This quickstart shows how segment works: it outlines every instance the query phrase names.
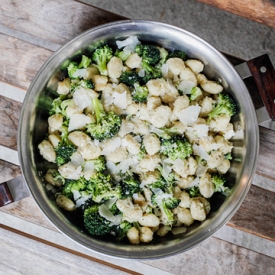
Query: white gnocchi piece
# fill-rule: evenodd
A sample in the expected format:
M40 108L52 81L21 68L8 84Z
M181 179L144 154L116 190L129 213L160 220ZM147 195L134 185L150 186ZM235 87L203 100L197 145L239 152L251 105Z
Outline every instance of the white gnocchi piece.
M190 59L185 61L185 65L189 67L195 74L198 74L202 72L204 68L204 64L200 61L195 59Z
M150 133L150 134L144 136L143 141L146 152L150 155L153 155L159 152L160 148L160 141L158 137L154 134Z
M76 208L76 206L72 200L71 200L67 197L61 194L58 194L56 198L56 202L58 206L68 211L74 211Z
M56 161L56 153L51 143L47 140L43 140L38 146L40 153L43 157L45 159L50 162L55 163Z

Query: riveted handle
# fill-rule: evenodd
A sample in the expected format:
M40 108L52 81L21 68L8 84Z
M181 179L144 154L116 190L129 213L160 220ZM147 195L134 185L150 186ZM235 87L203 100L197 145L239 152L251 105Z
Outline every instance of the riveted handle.
M269 115L272 120L275 120L275 71L270 59L268 55L264 53L264 55L258 57L251 60L247 61L247 64L255 81L258 90L264 104Z
M12 197L11 193L8 186L6 182L0 184L0 207L1 207L8 204L13 202L14 201Z

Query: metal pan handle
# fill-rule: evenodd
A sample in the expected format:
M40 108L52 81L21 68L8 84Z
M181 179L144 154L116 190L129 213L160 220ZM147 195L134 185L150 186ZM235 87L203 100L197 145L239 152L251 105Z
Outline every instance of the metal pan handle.
M245 79L252 76L253 78L262 102L264 106L260 108L256 108L256 112L258 119L259 124L263 123L269 120L275 120L275 71L270 59L268 55L265 54L235 66L235 68L243 79Z
M20 176L3 183L0 183L0 207L4 206L13 202L18 201L27 197L30 196L30 192L24 179L23 176Z

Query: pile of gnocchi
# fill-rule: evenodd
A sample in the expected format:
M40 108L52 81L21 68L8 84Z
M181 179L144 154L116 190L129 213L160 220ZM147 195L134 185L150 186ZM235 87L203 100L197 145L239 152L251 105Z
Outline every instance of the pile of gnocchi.
M231 164L233 145L231 139L235 134L230 115L223 113L209 119L209 115L218 103L218 96L225 91L218 81L208 79L204 72L204 64L199 60L187 57L182 58L172 54L172 52L160 46L155 46L161 53L159 62L154 65L162 74L158 77L147 78L140 84L147 92L146 99L139 103L133 99L135 85L127 85L120 80L123 72L134 72L141 80L149 73L144 66L144 57L134 49L143 43L136 37L129 37L122 41L117 41L113 54L106 62L106 72L103 73L98 64L88 56L91 60L86 66L77 68L73 73L60 80L57 90L57 97L60 101L60 108L49 116L47 137L38 145L40 153L45 160L52 163L57 163L57 148L63 140L65 130L67 141L76 148L65 163L47 171L44 176L47 188L56 194L56 204L68 211L74 211L93 199L93 195L85 189L73 191L71 197L66 196L60 191L67 181L77 181L81 179L87 182L98 172L93 161L104 157L106 166L103 173L110 175L115 183L119 184L125 174L134 175L139 181L139 191L127 197L109 198L98 203L118 208L118 214L99 214L113 225L126 221L131 224L125 236L131 244L147 243L153 240L154 236L162 237L171 233L176 234L185 233L194 222L203 222L211 210L210 199L215 192L227 193L228 189L224 180L220 186L216 185L213 175L223 178L230 168ZM96 140L86 130L98 120L92 103L95 98L101 101L105 113L114 113L120 117L121 123L117 133L105 140ZM175 135L189 144L191 151L186 157L171 158L164 148L164 141L168 140ZM158 204L152 202L152 196L158 196L162 199L175 198L179 201L176 207L167 209L172 213L173 221L168 221L165 212ZM155 183L162 181L171 185L169 189L156 187ZM81 81L90 81L92 86L83 85L75 86ZM177 150L176 144L168 150Z

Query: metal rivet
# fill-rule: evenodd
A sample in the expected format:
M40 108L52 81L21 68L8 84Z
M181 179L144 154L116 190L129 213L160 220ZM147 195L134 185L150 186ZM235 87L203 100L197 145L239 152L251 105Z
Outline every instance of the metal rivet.
M266 67L262 66L260 69L261 72L264 73L267 71Z

